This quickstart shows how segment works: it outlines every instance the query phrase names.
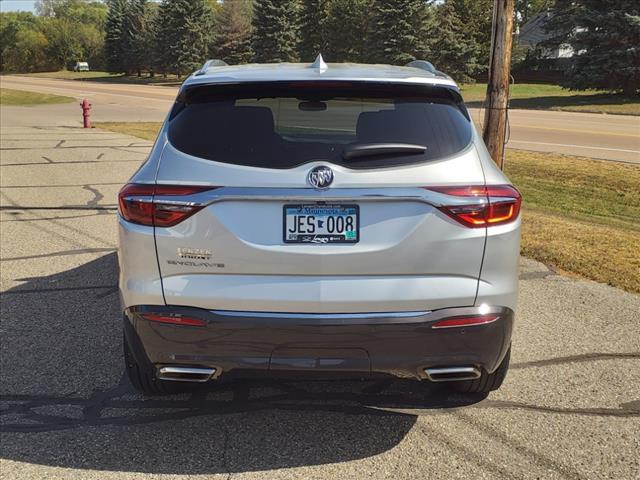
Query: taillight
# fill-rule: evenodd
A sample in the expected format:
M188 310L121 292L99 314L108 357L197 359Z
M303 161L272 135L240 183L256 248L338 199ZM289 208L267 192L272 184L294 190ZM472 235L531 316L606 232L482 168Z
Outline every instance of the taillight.
M435 329L458 328L474 326L483 325L495 322L500 317L497 315L477 315L475 316L466 316L449 318L438 321L431 325L431 328Z
M449 216L465 226L475 228L505 224L513 221L518 218L522 200L520 193L511 185L490 185L488 186L437 186L423 187L426 189L453 196L466 197L476 197L479 202L457 205L443 205L438 208Z
M127 184L120 190L118 198L119 202L119 211L124 219L137 224L162 227L170 227L179 223L203 208L205 206L186 201L171 201L157 197L176 196L185 196L216 188L209 186L158 185L148 184Z
M178 325L189 326L205 326L206 322L200 319L185 316L178 314L164 314L144 313L140 315L145 319L149 321L161 323Z

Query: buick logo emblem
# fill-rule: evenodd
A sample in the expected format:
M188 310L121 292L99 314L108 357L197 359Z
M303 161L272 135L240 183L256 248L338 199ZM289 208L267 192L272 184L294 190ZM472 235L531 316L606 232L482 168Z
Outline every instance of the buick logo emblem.
M317 166L312 169L309 173L307 178L310 185L317 189L324 189L328 188L331 184L333 180L333 173L332 169L326 166Z

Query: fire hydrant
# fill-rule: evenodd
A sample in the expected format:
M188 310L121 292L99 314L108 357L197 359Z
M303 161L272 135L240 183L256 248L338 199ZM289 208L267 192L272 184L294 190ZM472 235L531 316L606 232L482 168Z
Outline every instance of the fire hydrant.
M83 114L83 127L86 128L91 128L90 116L90 112L92 107L92 105L86 98L79 104L82 108Z

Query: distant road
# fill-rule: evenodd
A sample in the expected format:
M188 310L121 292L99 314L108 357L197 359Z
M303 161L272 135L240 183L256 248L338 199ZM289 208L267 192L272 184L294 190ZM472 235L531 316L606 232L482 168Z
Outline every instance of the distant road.
M640 164L640 117L536 110L511 110L509 114L510 120L510 139L507 147L527 150L559 153ZM77 97L88 97L93 104L96 121L162 121L176 95L177 87L125 84L112 84L89 81L64 80L18 76L1 76L0 83L1 87L36 91ZM472 108L471 113L476 124L481 124L482 112Z

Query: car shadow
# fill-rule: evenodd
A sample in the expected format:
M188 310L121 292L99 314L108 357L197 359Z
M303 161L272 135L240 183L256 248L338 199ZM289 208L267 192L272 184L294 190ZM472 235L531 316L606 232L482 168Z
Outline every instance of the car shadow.
M406 380L320 381L236 381L193 389L182 395L146 398L136 392L123 374L121 316L117 290L117 260L115 252L61 273L43 277L21 279L22 284L2 294L2 342L1 397L2 458L57 467L167 474L196 474L258 471L342 462L370 457L388 451L400 443L415 424L419 412L475 405L484 397L449 394L443 387Z

